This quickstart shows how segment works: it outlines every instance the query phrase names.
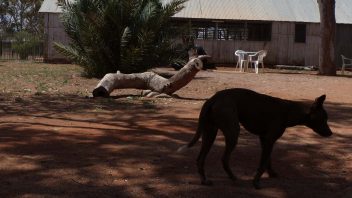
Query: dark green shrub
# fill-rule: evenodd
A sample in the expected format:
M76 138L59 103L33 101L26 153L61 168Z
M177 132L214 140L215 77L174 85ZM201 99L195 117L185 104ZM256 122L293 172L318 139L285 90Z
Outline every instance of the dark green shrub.
M25 31L23 31L16 33L14 36L14 41L12 45L13 50L18 54L19 54L20 59L23 60L27 59L28 56L32 54L35 49L39 44L40 43L40 39L36 36Z
M152 67L163 64L168 64L173 59L178 58L173 41L178 32L170 23L170 18L183 8L183 3L187 0L172 0L167 4L163 4L161 0L78 0L73 3L63 3L63 10L62 19L66 32L72 41L67 47L61 44L56 44L56 49L70 59L85 68L85 72L89 76L101 77L107 73L119 70L123 73L142 72Z

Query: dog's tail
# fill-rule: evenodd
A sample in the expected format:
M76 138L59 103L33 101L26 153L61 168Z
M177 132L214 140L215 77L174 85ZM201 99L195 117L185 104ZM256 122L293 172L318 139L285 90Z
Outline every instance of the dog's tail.
M207 115L211 107L213 102L209 98L204 104L202 108L199 116L198 125L196 133L193 138L189 143L178 148L177 152L181 153L182 152L192 147L196 143L197 143L201 136L204 130L205 123L207 122Z
M192 140L187 144L182 146L177 149L177 152L180 153L181 153L192 147L200 138L200 137L202 134L202 129L201 131L199 125L196 133Z

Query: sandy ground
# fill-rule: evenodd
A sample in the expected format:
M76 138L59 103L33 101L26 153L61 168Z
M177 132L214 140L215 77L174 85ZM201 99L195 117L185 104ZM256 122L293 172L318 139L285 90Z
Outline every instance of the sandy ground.
M0 197L269 197L327 197L352 197L352 75L333 77L318 76L310 72L281 71L265 70L257 75L253 73L240 73L228 68L219 68L214 71L201 71L191 83L177 93L180 98L169 98L151 99L139 97L139 90L116 90L110 98L93 99L75 94L28 94L22 97L13 97L0 92ZM199 149L199 143L190 151L180 154L175 152L179 146L188 142L195 132L199 111L204 101L217 91L235 87L248 88L263 93L287 99L310 102L322 94L327 94L325 107L329 115L329 123L334 133L331 138L322 138L306 127L300 126L289 128L275 146L272 156L273 165L280 177L272 180L265 175L262 181L263 190L255 190L250 183L259 162L260 151L258 138L242 129L238 145L232 155L231 167L239 179L235 182L230 181L223 170L220 161L224 146L223 137L220 132L206 162L206 171L208 176L215 184L210 187L201 186L196 170L195 162ZM89 80L73 75L74 85L92 90L98 81L94 79ZM173 73L172 69L158 69L165 73Z

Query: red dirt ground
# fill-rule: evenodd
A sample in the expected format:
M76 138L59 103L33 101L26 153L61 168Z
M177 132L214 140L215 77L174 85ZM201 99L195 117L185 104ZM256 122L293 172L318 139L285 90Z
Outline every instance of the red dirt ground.
M12 97L0 92L0 197L232 197L311 197L352 197L352 82L351 73L343 77L327 77L314 75L309 72L298 73L287 71L277 71L267 70L257 75L253 73L239 73L227 68L219 68L215 71L201 71L191 83L177 93L180 98L169 98L151 99L138 97L139 91L131 89L114 91L111 98L93 99L76 95L34 94L21 97ZM283 98L310 102L322 94L327 94L326 109L329 115L329 123L335 134L329 138L322 138L306 127L301 126L289 128L275 146L273 153L273 165L280 177L275 180L265 176L262 180L262 190L256 190L251 186L251 181L258 164L260 151L258 138L242 129L238 145L232 155L231 164L233 170L239 179L234 183L229 180L222 168L220 161L224 147L223 136L219 133L216 142L207 158L206 165L207 176L215 183L210 187L200 186L195 165L195 160L199 150L199 143L190 151L182 154L176 153L177 148L189 141L195 132L199 111L204 101L217 91L234 87L242 87ZM98 81L93 79L87 80L74 75L75 85L92 90ZM172 73L172 69L161 69L162 72Z

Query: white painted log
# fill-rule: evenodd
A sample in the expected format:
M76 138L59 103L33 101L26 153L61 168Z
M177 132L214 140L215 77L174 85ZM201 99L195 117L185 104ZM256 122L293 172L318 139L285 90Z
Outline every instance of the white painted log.
M173 76L169 80L153 72L149 72L128 74L124 74L119 72L106 74L101 80L93 91L93 96L96 97L103 96L101 97L106 97L110 95L110 93L116 89L121 89L132 88L146 90L151 90L150 92L146 92L146 96L154 97L162 93L170 95L183 87L189 83L194 77L202 68L203 64L201 60L210 57L205 55L190 59L188 63L182 68Z

